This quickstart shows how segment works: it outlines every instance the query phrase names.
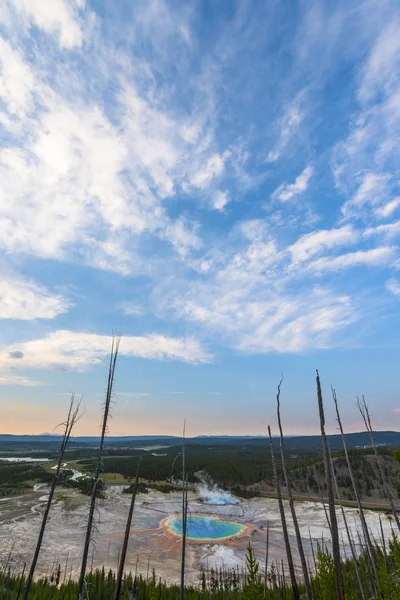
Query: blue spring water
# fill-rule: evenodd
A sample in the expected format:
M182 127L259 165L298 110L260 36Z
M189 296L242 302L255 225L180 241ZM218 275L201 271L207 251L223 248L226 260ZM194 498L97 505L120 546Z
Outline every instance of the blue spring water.
M188 516L187 525L187 537L196 540L203 540L210 539L215 540L227 538L240 534L243 530L245 526L235 522L220 520L215 518L198 516ZM169 519L168 525L172 532L178 535L182 536L182 518L179 517Z

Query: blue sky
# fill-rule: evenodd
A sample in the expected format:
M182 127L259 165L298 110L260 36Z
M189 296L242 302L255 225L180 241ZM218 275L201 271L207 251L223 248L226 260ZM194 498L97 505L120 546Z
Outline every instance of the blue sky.
M348 431L362 429L355 408L355 395L365 393L378 428L399 429L400 407L398 371L400 294L400 10L397 0L345 1L214 1L3 0L0 7L0 319L0 394L4 406L2 432L37 433L51 429L62 417L71 390L84 395L86 410L77 433L97 434L112 329L123 331L111 434L179 433L184 416L188 421L188 434L262 434L275 420L274 395L281 371L285 374L282 402L287 433L317 432L315 368L320 369L328 401L330 384L336 385ZM336 431L330 404L327 408L330 431Z

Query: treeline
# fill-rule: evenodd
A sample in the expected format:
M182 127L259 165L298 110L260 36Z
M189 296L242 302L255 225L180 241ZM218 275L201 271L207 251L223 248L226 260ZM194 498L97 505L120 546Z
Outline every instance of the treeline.
M294 600L293 590L288 582L283 564L271 563L265 572L255 558L250 545L246 557L246 568L242 570L238 568L214 568L200 572L197 585L185 586L184 596L188 600ZM377 561L377 570L373 583L370 577L369 565L370 559L365 551L358 559L357 569L361 578L362 588L359 587L355 562L351 559L345 559L341 561L345 599L350 600L363 600L363 598L381 598L392 600L400 600L400 582L398 574L400 570L400 544L395 534L384 549L375 544L374 550ZM155 571L150 569L147 578L130 572L123 576L120 600L179 600L181 591L179 585L169 585L158 578ZM78 584L58 565L52 573L33 582L31 588L31 597L35 600L77 600ZM335 600L335 572L332 556L325 546L321 544L315 548L315 560L310 581L313 600ZM85 600L115 600L116 574L111 570L106 573L105 568L87 572L84 594ZM0 570L0 597L4 600L18 600L26 583L24 575L16 575L7 564L3 564ZM299 583L298 590L301 598L304 594L304 585ZM378 591L375 596L372 588Z
M6 497L25 493L30 490L35 483L50 483L54 479L52 475L36 463L21 463L5 462L0 460L0 497Z
M196 472L204 470L217 484L231 488L235 486L248 486L266 479L272 479L272 465L268 450L267 441L262 447L256 446L207 447L201 446L187 446L186 451L186 460L189 482L193 483L197 482ZM171 474L171 469L173 461L180 451L180 447L171 447L162 450L154 455L146 451L130 456L110 456L106 452L103 461L104 473L119 473L128 480L134 479L139 459L141 458L140 473L141 478L153 482L170 480ZM287 464L289 469L296 467L304 467L321 460L321 456L317 457L313 454L300 453L293 456L287 455ZM79 464L83 471L91 473L94 466L94 459L82 459Z
M195 474L199 471L205 471L214 482L242 497L251 497L258 494L258 490L254 485L264 481L267 486L273 486L273 468L267 445L263 448L247 446L242 448L234 447L225 448L221 447L207 449L191 446L186 449L186 461L188 473L188 481L193 484L199 482ZM139 460L141 460L140 471L141 479L150 482L151 488L166 492L168 488L157 483L170 481L174 457L178 455L180 448L172 447L155 456L148 453L132 456L105 456L103 460L104 472L120 474L129 482L134 478ZM318 485L326 491L324 468L321 456L302 454L293 455L285 452L286 469L290 473L293 490L297 493L311 494L318 496ZM370 449L350 451L352 465L362 498L369 500L373 497L380 499L386 498L375 459ZM392 449L382 447L377 449L383 461L383 468L389 485L396 497L400 497L400 488L399 467L394 457ZM334 457L338 485L346 500L355 500L344 454L338 453ZM94 462L91 458L80 461L80 468L87 473L92 473ZM281 465L277 464L278 473L282 475Z
M206 447L193 445L186 448L186 458L189 482L193 484L199 481L195 474L199 471L206 471L213 481L241 497L255 496L259 492L253 486L263 481L273 486L273 472L271 459L265 440L263 447L251 445L212 446ZM134 478L139 460L141 461L140 470L140 479L150 483L151 488L164 492L173 490L167 484L171 477L171 469L174 459L180 453L180 448L175 446L155 452L155 456L149 451L131 450L128 456L110 456L107 449L103 458L103 473L122 474L128 485ZM294 492L318 494L318 477L321 489L326 490L324 471L321 455L303 453L293 454L286 451L285 456L286 467L291 476ZM49 483L53 477L40 464L30 463L4 463L0 461L0 492L2 496L9 496L23 493L31 490L34 483ZM375 459L371 455L372 449L349 449L353 468L362 498L369 501L373 495L383 499L385 495L381 482ZM378 447L379 454L383 459L384 471L395 497L400 497L400 482L398 465L393 456L393 449L385 447ZM346 500L355 500L343 452L337 452L334 456L338 484ZM72 471L64 469L59 474L59 484L67 484L86 494L91 492L90 480L71 481ZM92 452L85 459L78 453L73 452L74 456L80 457L79 468L90 476L94 471L96 459ZM143 483L139 491L145 493L147 488ZM278 472L282 474L281 465L278 464ZM279 447L276 441L274 447Z

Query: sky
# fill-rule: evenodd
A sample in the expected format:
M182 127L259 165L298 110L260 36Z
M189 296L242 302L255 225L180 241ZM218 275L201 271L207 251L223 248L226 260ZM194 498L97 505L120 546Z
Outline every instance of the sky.
M336 387L346 431L362 430L354 400L365 393L377 429L400 429L399 355L400 335L400 8L398 0L134 0L0 0L0 371L1 433L39 433L50 430L64 418L71 391L83 396L85 412L74 433L97 436L107 376L107 359L114 329L122 332L110 434L116 435L179 434L186 417L188 434L266 434L268 424L276 429L275 406L276 387L283 372L282 415L285 433L316 433L318 429L315 370L319 368L326 404L328 431L336 432L329 385Z

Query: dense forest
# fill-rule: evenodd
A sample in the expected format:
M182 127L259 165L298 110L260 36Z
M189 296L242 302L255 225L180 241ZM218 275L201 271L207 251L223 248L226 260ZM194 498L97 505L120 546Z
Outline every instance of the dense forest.
M22 494L32 489L33 485L37 483L50 483L53 479L52 475L37 463L5 463L0 461L0 497L5 497Z

